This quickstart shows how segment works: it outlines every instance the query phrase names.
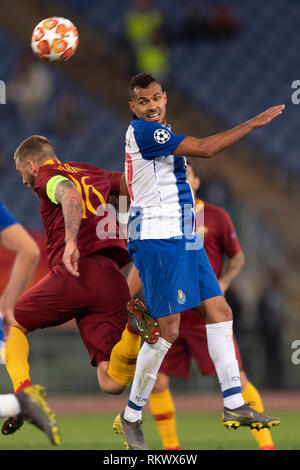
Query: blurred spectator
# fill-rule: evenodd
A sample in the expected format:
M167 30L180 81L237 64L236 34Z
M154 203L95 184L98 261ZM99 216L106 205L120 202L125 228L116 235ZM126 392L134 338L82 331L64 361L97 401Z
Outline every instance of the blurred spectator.
M125 35L127 40L133 49L151 42L154 33L162 27L163 23L163 18L160 11L152 7L152 2L149 0L134 0L131 8L128 12L125 19Z
M81 115L76 98L72 93L66 93L62 95L58 108L58 109L55 115L55 122L54 127L57 132L62 135L68 135L73 133L77 131L81 123Z
M188 7L186 16L183 22L180 36L184 40L193 42L204 39L226 39L235 35L239 29L239 21L235 13L230 6L225 3L221 2L216 5L211 15L205 12L204 6L201 1L194 1Z
M169 72L169 50L167 46L166 33L163 17L162 13L157 9L153 7L151 0L134 0L131 8L128 12L125 18L125 37L131 56L131 62L132 68L129 73L133 74L138 73L143 71L152 74L158 78L162 83L166 83Z
M261 296L258 301L257 318L257 324L259 333L263 342L263 346L265 358L265 364L267 384L271 389L276 389L283 388L284 384L284 364L282 352L284 328L285 324L285 320L287 313L287 300L284 292L281 274L274 270L270 270L268 274L267 284Z
M19 61L17 70L15 75L8 84L7 90L8 100L16 106L19 115L22 120L27 121L32 120L37 117L42 108L48 103L52 95L53 89L53 80L46 66L46 65L35 59L32 54L27 54L22 55Z
M190 4L187 8L187 13L182 25L181 36L182 39L188 41L196 41L205 38L209 37L209 32L207 15L205 14L202 2L197 2L197 1Z
M137 49L136 56L136 73L143 72L149 73L154 76L160 81L163 86L167 86L168 78L170 71L170 52L167 46L166 41L163 30L161 29L153 33L152 37L150 42L146 44L141 46Z

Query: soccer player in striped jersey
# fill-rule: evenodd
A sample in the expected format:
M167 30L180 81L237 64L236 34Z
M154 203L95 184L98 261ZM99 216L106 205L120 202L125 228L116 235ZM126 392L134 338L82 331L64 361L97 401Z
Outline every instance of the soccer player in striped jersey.
M176 416L175 407L169 387L169 376L176 376L186 380L189 373L192 358L194 358L203 376L216 375L216 370L208 352L205 322L196 310L192 309L182 312L179 330L179 335L165 357L157 376L157 380L149 399L150 406L158 428L164 449L181 449L176 428ZM196 193L200 184L200 180L196 174L191 163L187 163L187 180L192 189L195 201L195 229L200 235L204 243L204 247L212 267L218 279L224 294L242 270L244 263L244 256L236 232L229 214L223 209L196 198ZM255 410L263 413L264 409L261 397L254 385L249 381L244 370L238 347L234 336L235 351L240 371L242 394L246 403L250 403ZM261 450L271 450L275 449L269 428L261 430L251 430L252 435L257 441ZM133 265L127 278L132 299L138 294L142 287L138 272ZM225 270L223 270L225 256L229 259Z
M150 315L156 319L160 330L160 337L155 344L144 343L139 353L135 373L127 407L115 418L114 427L116 432L123 435L130 449L147 449L141 426L142 410L150 395L163 359L178 335L181 311L192 308L198 308L206 323L209 352L217 372L224 400L224 424L230 426L240 424L252 426L261 420L265 426L264 418L246 405L241 393L241 382L232 337L232 312L226 301L203 248L200 236L194 232L194 202L191 189L186 180L186 157L210 158L227 148L254 130L267 124L282 113L284 105L275 106L230 130L202 139L174 134L167 122L167 95L157 80L149 74L141 73L131 79L129 105L134 117L126 133L126 151L125 173L131 200L129 226L129 253L141 276L145 298Z

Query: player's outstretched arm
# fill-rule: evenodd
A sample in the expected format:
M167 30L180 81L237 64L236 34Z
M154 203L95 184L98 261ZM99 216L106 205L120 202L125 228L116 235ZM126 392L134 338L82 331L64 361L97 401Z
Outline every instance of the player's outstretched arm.
M264 126L281 114L285 106L283 105L278 105L268 109L262 113L230 130L208 137L202 139L198 139L193 137L186 137L178 146L173 153L176 155L184 155L188 157L200 157L209 158L214 156L229 147L254 130Z
M65 227L65 240L66 244L63 256L63 261L67 270L76 277L79 277L78 264L79 256L79 251L77 247L77 238L83 212L82 203L82 196L73 183L69 180L65 179L57 184L55 192L55 198L57 202L61 204L64 217Z
M23 227L23 226L17 223L5 228L0 234L0 242L5 247L16 254L9 280L0 299L0 310L2 314L5 334L5 338L8 339L10 327L13 323L14 319L14 310L16 302L30 281L39 258L40 251L35 241Z

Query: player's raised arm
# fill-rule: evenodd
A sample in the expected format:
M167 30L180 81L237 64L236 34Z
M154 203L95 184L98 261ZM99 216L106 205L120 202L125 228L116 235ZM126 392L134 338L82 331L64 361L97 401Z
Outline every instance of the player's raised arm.
M279 105L270 108L251 119L227 131L215 135L200 139L192 137L186 137L178 146L174 151L174 155L184 155L188 157L200 157L209 158L214 156L229 147L254 130L264 126L280 115L285 107L284 105Z
M57 185L55 191L55 198L57 202L61 204L64 217L65 227L65 240L66 244L63 257L63 261L67 270L76 277L79 277L78 265L79 255L79 251L77 247L77 238L83 212L82 205L82 197L80 193L72 182L66 178L63 178Z
M0 299L0 310L2 314L6 340L9 335L10 326L13 324L14 318L14 311L15 305L19 297L29 282L32 276L37 263L39 259L39 249L36 243L28 233L20 224L16 223L2 230L0 234L0 241L3 246L16 254L9 280Z

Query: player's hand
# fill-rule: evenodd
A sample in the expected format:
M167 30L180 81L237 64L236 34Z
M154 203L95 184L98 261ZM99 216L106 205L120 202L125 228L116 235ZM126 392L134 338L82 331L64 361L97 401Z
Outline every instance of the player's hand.
M66 244L63 256L63 262L66 268L70 273L76 277L80 276L79 275L78 267L78 263L80 255L77 245L73 240L68 240Z
M280 115L285 107L285 105L279 105L270 108L258 115L251 119L252 124L254 125L254 129L256 129L262 127L267 124L275 118Z

